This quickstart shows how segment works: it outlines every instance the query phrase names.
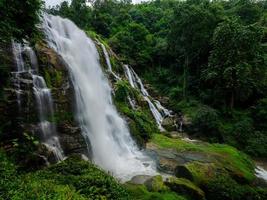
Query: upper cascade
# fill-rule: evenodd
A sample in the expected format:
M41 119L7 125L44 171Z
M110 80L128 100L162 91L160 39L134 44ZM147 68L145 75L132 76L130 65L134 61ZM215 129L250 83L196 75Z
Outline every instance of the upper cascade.
M112 101L112 90L101 68L97 48L92 40L70 20L55 16L44 14L43 21L43 27L46 35L48 44L63 58L68 68L75 92L76 102L76 116L79 123L84 137L90 145L94 162L102 168L110 172L115 176L123 181L129 180L133 176L141 174L153 175L157 173L155 169L155 164L153 160L143 152L139 150L137 146L131 137L126 123L118 113Z
M135 71L129 66L128 65L124 65L125 76L126 76L131 86L132 87L139 90L145 100L148 104L151 112L157 124L159 129L164 132L164 127L163 129L162 124L164 117L171 116L172 116L172 111L169 110L162 106L160 102L158 100L154 100L149 94L147 90L146 90L142 81ZM133 100L129 99L131 105L132 105L132 101Z

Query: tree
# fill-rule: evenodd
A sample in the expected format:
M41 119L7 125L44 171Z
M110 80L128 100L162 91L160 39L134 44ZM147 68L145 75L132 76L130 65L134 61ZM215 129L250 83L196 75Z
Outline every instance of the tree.
M149 32L143 25L135 23L130 23L126 28L119 32L111 38L110 43L114 49L114 50L118 52L122 55L129 61L131 65L137 66L137 61L139 65L143 66L151 60L150 55L151 47L153 38L152 37Z
M168 37L169 43L170 48L173 55L183 66L183 94L186 98L186 93L188 82L188 78L190 72L192 75L199 74L200 66L206 62L208 58L210 47L210 39L212 38L213 32L215 28L220 20L220 12L221 8L212 3L210 3L207 1L191 1L178 4L177 8L175 8L173 18L170 29L170 33Z
M32 38L37 31L36 25L39 21L39 14L42 4L41 0L26 0L22 1L12 0L0 0L0 42L9 42L11 38L19 40L30 38Z
M218 90L222 98L226 100L228 105L232 109L237 101L241 102L246 100L256 91L257 91L261 82L265 77L263 53L261 46L261 41L263 34L261 28L256 25L245 26L241 24L235 19L231 19L223 22L216 28L212 41L213 47L209 60L208 66L203 73L203 77L214 90Z

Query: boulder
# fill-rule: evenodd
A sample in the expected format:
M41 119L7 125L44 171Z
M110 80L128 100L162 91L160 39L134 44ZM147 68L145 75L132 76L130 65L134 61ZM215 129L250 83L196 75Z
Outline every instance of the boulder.
M167 117L165 118L164 118L162 122L162 126L168 131L176 131L177 129L177 127L175 125L175 118L171 117Z
M159 192L166 191L167 189L166 185L164 184L162 176L158 175L153 177L152 177L145 181L144 185L147 187L148 191L155 192Z
M152 178L152 176L146 175L137 175L133 177L132 178L129 182L128 180L128 183L138 185L143 184L148 180Z
M205 193L198 187L193 183L190 181L186 179L180 178L170 178L165 184L173 191L179 194L182 194L190 196L192 199L197 200L204 200L205 198Z

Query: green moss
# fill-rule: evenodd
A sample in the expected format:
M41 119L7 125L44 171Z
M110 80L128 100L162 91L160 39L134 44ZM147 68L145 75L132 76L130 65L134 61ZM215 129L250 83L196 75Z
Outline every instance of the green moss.
M194 181L197 185L201 185L206 184L209 180L215 176L216 172L216 165L213 163L209 163L193 162L188 163L190 164L186 164L186 168L189 170L193 177Z
M181 139L172 139L165 136L159 134L155 134L152 140L152 142L163 148L171 148L175 149L179 152L190 151L197 152L201 152L207 154L211 158L212 158L217 167L231 171L236 175L242 177L248 181L252 181L255 177L254 172L254 164L247 155L243 153L228 145L218 144L212 144L201 142L194 143L185 141Z
M63 73L60 71L55 70L55 85L57 86L61 86L62 85L63 77Z
M49 121L57 123L65 121L66 122L71 122L69 123L73 122L74 119L73 112L68 112L64 110L60 110L60 111L55 113L54 116L52 116L49 120Z
M164 183L163 180L162 176L158 175L156 176L155 176L145 182L145 184L148 190L154 192L161 192L168 191L168 189Z
M129 119L128 123L132 134L139 144L142 145L151 138L154 133L158 132L158 130L153 118L150 114L150 111L144 110L141 108L134 110L127 105L126 103L120 102L116 102L116 106L121 113L125 116L127 116Z
M189 196L193 199L195 200L199 199L200 200L205 199L205 195L203 191L190 181L186 179L180 178L170 178L169 182L166 183L173 191L184 194Z
M170 191L158 192L149 192L145 186L143 185L126 184L126 187L130 194L130 199L135 200L187 200L186 198L182 196Z
M123 80L116 82L115 89L115 96L114 98L117 109L125 116L129 118L129 119L128 123L132 134L137 141L140 145L144 145L144 144L147 140L151 138L152 134L153 134L159 131L155 123L150 111L147 106L141 107L141 106L134 109L131 108L128 101L128 96L138 101L142 101L139 99L141 98L139 92L131 87L127 81Z
M52 82L50 74L47 70L43 71L45 72L45 81L47 85L48 88L52 88Z

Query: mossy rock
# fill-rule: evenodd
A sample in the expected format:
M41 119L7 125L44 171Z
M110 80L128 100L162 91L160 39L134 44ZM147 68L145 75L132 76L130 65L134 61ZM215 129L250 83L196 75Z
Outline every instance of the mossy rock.
M192 178L190 180L199 185L203 185L210 181L217 173L220 174L227 173L221 168L216 166L216 164L212 163L191 162L190 162L184 166L188 171L191 174Z
M170 178L168 182L166 182L166 185L173 191L177 192L178 194L182 194L190 196L192 199L197 200L204 200L205 198L205 193L193 183L190 181L186 179L180 178Z
M163 180L162 176L158 175L156 176L155 176L147 180L147 181L143 184L147 187L148 191L157 192L167 191L167 188L164 183Z
M162 124L163 127L168 131L176 131L177 129L175 125L175 119L171 117L166 117L168 118L164 118Z
M177 139L169 138L165 136L159 134L155 134L152 139L152 142L147 145L149 147L154 147L151 149L164 158L166 158L164 154L157 153L164 150L168 150L174 158L171 159L176 162L177 162L177 166L182 165L185 167L183 172L187 171L188 176L191 172L192 177L185 176L185 174L178 170L175 174L181 177L187 178L193 181L197 184L204 184L208 182L215 174L228 174L237 181L243 183L251 183L255 179L254 170L255 166L252 160L248 156L234 148L228 145L206 143L198 141L194 142L181 139Z
M178 177L187 179L191 181L194 181L194 177L190 170L185 166L184 165L180 165L176 167L175 172L175 176Z

